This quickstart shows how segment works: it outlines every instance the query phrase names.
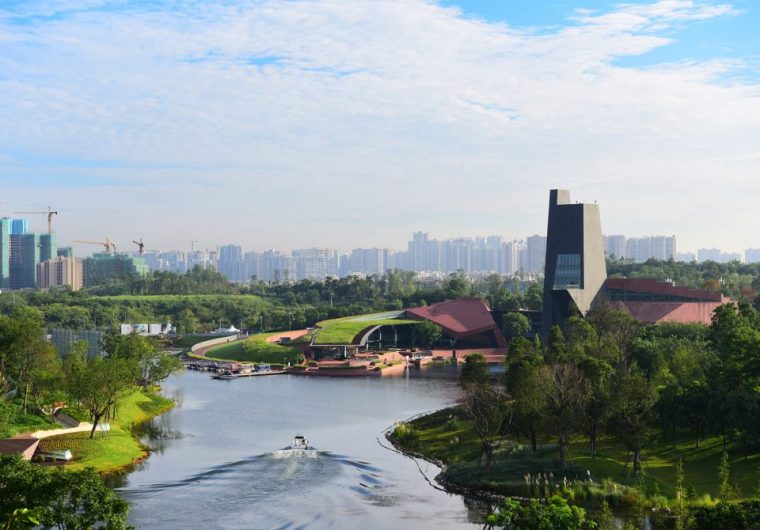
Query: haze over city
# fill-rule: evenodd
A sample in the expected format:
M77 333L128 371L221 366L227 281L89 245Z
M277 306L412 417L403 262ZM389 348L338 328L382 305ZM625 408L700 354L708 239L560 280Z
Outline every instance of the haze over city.
M552 3L539 9L527 2L376 2L188 2L169 6L155 2L115 3L93 1L5 2L0 10L0 215L52 206L61 213L55 221L60 245L75 239L113 239L124 247L140 236L153 248L187 248L191 239L206 247L235 243L254 249L326 246L342 249L377 246L403 248L412 230L425 230L442 238L496 233L513 239L545 231L546 188L571 187L576 199L601 204L605 234L677 234L682 250L713 246L738 252L757 245L756 184L760 160L760 108L757 47L758 10L753 2L705 2L672 0L633 5L597 1ZM33 228L43 232L44 218L32 218Z

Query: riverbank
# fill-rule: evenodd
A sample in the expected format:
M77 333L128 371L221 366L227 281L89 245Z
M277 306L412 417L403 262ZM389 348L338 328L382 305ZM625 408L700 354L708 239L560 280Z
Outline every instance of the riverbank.
M148 456L150 450L142 444L134 433L134 429L139 425L171 409L175 405L174 401L155 392L143 391L136 391L121 402L114 418L110 422L111 430L106 433L96 432L94 439L89 439L89 432L81 432L46 438L40 441L39 451L52 451L71 450L74 459L66 468L77 469L92 467L101 473L120 471L138 462Z
M481 444L470 423L459 408L455 407L441 410L400 424L388 437L396 448L406 453L431 460L444 470L435 479L450 492L474 495L532 497L547 497L558 493L579 504L598 504L605 498L611 506L624 510L642 504L655 507L664 507L675 498L676 476L675 466L679 459L684 462L684 482L689 500L710 503L717 496L719 487L718 470L723 449L722 442L718 437L702 440L698 449L691 439L676 444L654 443L646 450L643 477L635 480L631 474L626 449L613 438L600 439L597 457L593 459L587 455L587 441L581 438L570 444L568 463L564 471L559 467L556 456L556 447L551 440L542 440L534 453L529 445L513 438L501 441L496 451L492 468L487 471L481 458ZM760 463L757 453L747 456L736 447L728 447L731 466L731 481L739 499L755 496Z

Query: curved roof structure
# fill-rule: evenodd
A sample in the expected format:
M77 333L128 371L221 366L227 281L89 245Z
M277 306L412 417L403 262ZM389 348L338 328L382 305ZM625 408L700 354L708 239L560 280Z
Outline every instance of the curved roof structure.
M491 314L490 309L486 303L479 298L471 297L439 302L429 306L407 309L407 317L428 320L437 324L449 335L458 339L488 333L493 333L493 337L499 347L503 347L506 343Z

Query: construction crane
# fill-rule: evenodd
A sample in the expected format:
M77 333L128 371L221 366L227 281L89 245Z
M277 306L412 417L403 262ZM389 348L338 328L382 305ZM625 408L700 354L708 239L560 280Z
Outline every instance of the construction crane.
M132 242L138 246L139 250L139 255L142 256L144 252L144 244L142 238L140 238L139 242L134 240Z
M105 252L116 252L116 247L115 243L111 242L109 238L106 238L106 241L98 241L76 240L72 241L78 243L91 244L95 244L103 246L105 248Z
M48 227L48 234L52 234L52 219L54 215L58 215L58 211L53 211L49 205L47 211L18 211L13 213L18 214L38 214L47 215Z

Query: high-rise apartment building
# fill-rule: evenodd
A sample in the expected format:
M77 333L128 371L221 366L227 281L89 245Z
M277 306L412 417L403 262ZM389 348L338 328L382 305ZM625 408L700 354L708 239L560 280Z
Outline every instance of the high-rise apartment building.
M606 256L614 258L626 258L626 237L623 235L611 235L607 236L604 236L604 247Z
M10 231L11 235L22 235L28 232L28 219L11 219L11 226Z
M54 287L68 287L74 291L81 289L84 281L83 262L81 258L65 257L56 257L56 258L43 261L37 265L37 285L39 288L46 289Z
M347 263L343 271L347 274L357 273L366 274L381 274L389 268L389 249L385 248L358 248L352 250L351 254L347 258Z
M10 252L11 248L10 241L10 237L12 220L7 218L0 218L0 289L5 289L10 287Z
M219 256L218 271L225 276L231 281L239 281L243 280L243 270L242 247L235 245L227 245L219 248Z
M293 250L291 254L295 262L296 274L294 280L310 279L311 280L321 280L329 276L333 277L337 277L338 273L338 254L336 249L311 248Z
M538 235L528 236L526 243L526 272L537 273L544 272L544 268L546 260L547 244L547 237Z
M625 257L639 263L643 263L652 258L665 261L676 258L676 240L675 236L645 236L647 237L628 238L626 241L626 249Z
M36 269L37 265L40 261L41 246L40 239L40 234L32 233L31 234L13 235L11 237L10 276L10 288L15 289L36 288Z
M745 250L745 263L756 263L760 262L760 249L756 248L749 248Z
M39 235L40 254L39 258L40 262L52 259L57 257L57 239L55 233Z

